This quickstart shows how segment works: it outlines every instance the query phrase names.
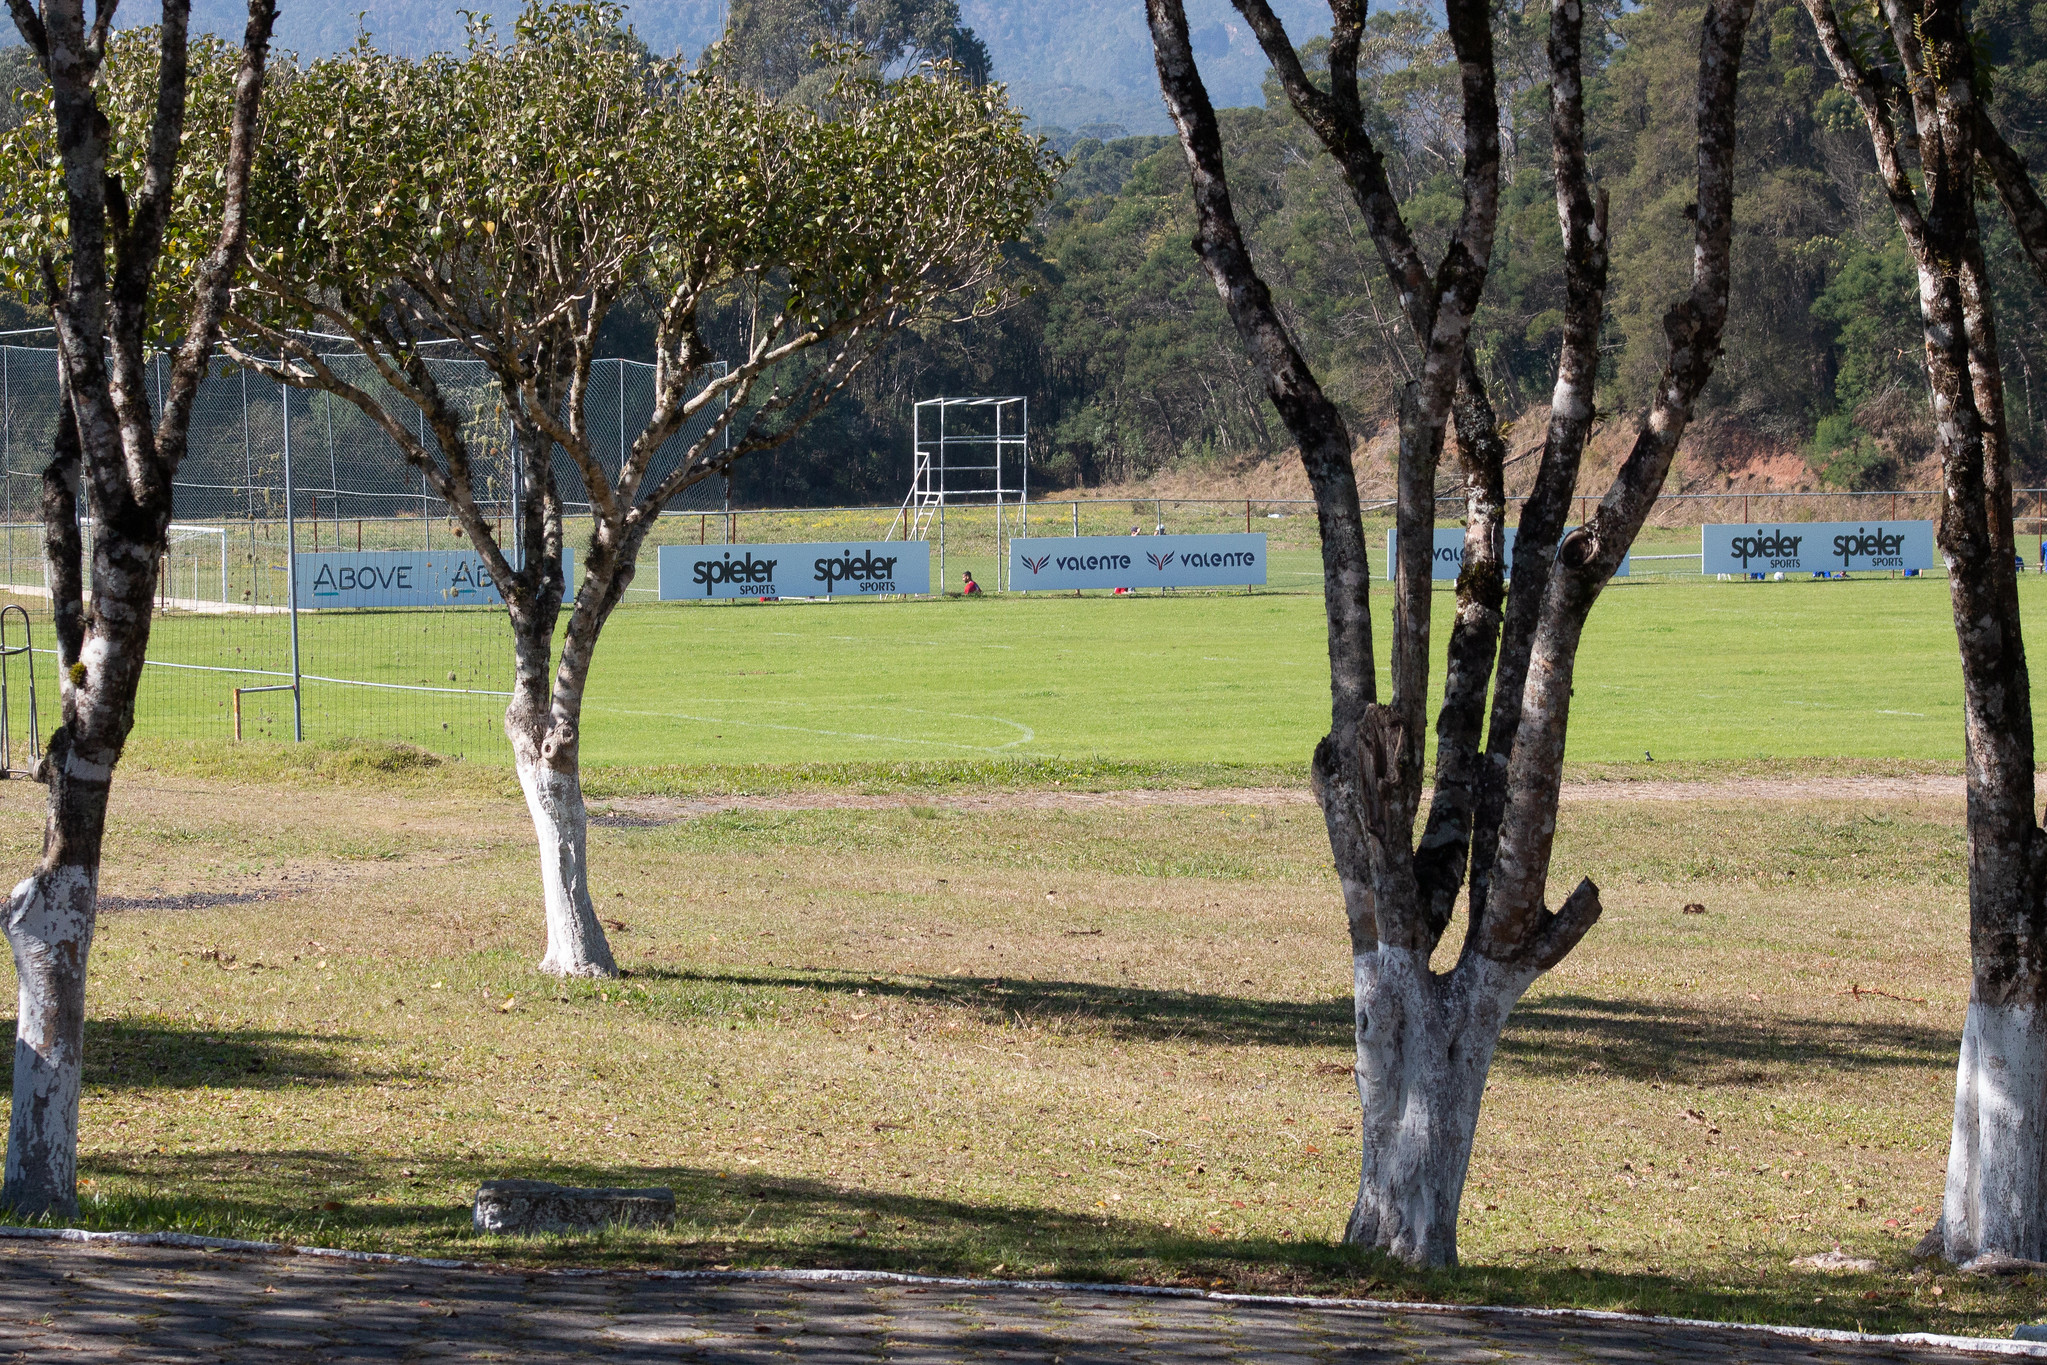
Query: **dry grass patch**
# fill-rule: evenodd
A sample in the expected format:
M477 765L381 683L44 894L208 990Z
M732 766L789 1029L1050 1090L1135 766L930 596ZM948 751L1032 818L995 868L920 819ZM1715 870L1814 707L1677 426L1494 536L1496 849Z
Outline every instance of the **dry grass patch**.
M535 1262L852 1265L1552 1303L1899 1330L1998 1331L2041 1311L2040 1288L1929 1273L1906 1256L1938 1200L1967 971L1958 803L1574 804L1563 811L1558 877L1594 873L1607 888L1607 920L1519 1009L1499 1054L1466 1197L1463 1270L1417 1275L1336 1245L1357 1164L1347 952L1319 814L1311 805L1123 808L1105 812L919 806L726 814L595 830L597 886L628 980L562 984L532 974L541 945L524 813L488 783L202 776L161 765L119 784L95 974L84 1127L89 1222ZM479 1180L502 1175L675 1187L683 1215L673 1232L520 1242L472 1237L466 1203ZM0 847L22 867L33 855L40 789L0 785ZM1882 1261L1874 1276L1807 1275L1789 1261L1835 1245Z

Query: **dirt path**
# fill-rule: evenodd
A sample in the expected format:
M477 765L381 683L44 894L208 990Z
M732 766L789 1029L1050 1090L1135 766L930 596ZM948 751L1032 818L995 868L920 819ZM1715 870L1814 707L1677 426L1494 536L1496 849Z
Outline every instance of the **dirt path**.
M886 810L934 806L969 814L995 814L1012 811L1076 811L1235 805L1261 807L1313 804L1313 794L1305 788L1252 787L1142 790L1095 792L1045 790L948 795L821 792L758 796L682 797L637 796L612 799L596 819L600 825L627 826L661 823L731 811ZM1683 782L1654 781L1566 783L1561 791L1563 802L1734 802L1824 800L1882 801L1963 799L1963 783L1958 776L1914 776Z
M978 1365L1002 1359L1071 1365L1311 1362L1507 1360L1552 1365L1596 1360L1618 1365L1716 1361L1801 1365L1811 1362L1960 1361L2011 1343L1786 1331L1598 1315L1472 1310L1433 1311L1355 1302L1316 1303L1193 1291L1140 1293L1075 1285L1017 1285L875 1276L834 1281L828 1271L735 1276L617 1272L522 1273L470 1267L150 1246L83 1246L37 1241L0 1246L0 1353L17 1360L276 1362L498 1361L513 1365L582 1361L637 1365L641 1362L904 1361L927 1365Z

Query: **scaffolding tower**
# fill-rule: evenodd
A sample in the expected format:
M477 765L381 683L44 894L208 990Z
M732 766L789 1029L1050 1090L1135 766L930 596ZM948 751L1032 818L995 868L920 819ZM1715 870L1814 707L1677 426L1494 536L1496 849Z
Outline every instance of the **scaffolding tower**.
M1026 517L1027 484L1028 400L1020 396L1002 397L940 397L916 402L913 415L913 475L910 489L885 539L929 541L934 523L942 527L946 505L994 505L996 518L997 590L1003 586L1003 509L1012 504ZM939 534L941 594L945 580L944 537Z

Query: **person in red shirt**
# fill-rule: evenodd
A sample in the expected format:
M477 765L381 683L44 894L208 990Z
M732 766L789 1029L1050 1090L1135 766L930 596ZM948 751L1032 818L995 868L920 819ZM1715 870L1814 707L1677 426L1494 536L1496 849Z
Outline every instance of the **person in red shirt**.
M963 596L970 596L983 595L981 587L974 579L971 572L963 572L963 586L962 590Z

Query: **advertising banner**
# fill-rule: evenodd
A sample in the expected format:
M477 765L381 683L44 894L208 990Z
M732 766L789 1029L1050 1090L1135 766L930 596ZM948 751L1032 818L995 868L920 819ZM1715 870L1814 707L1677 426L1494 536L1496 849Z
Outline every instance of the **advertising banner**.
M1818 523L1710 525L1702 526L1702 572L1706 574L1805 573L1852 571L1889 571L1928 570L1934 566L1934 524L1931 520Z
M658 555L658 598L663 601L716 599L926 594L930 592L930 546L922 541L661 545Z
M295 560L297 597L300 610L382 608L465 605L503 605L483 559L467 548L432 551L370 551L299 553ZM574 589L573 551L564 550L564 569L571 593Z
M1464 554L1464 528L1437 528L1434 533L1431 580L1455 582L1461 572ZM1384 575L1390 581L1394 576L1398 531L1389 529L1387 535ZM1516 538L1516 528L1505 528L1503 539L1503 554L1507 571L1511 574L1512 559ZM1630 576L1631 554L1624 557L1616 572L1615 577Z
M1224 534L1117 537L1040 537L1011 541L1008 587L1014 591L1180 587L1216 587L1262 585L1267 581L1267 536L1261 532Z

